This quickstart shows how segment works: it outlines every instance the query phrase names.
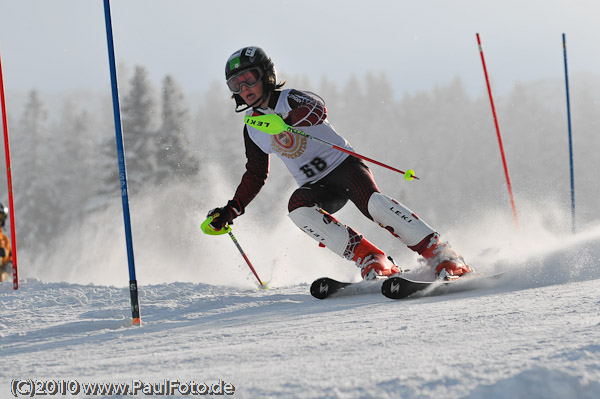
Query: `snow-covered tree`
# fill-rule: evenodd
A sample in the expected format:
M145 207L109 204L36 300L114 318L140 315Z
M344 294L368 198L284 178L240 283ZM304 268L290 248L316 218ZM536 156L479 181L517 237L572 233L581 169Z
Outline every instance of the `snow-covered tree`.
M130 90L123 99L121 109L123 136L129 188L132 193L138 191L143 185L153 181L153 173L155 169L154 156L156 149L156 130L154 124L156 113L154 94L152 86L149 80L146 68L137 65L130 83Z
M188 134L189 124L188 112L183 94L173 77L167 76L163 79L162 94L162 102L161 125L156 135L156 169L154 173L154 181L161 183L168 179L179 178L193 176L198 173L199 165L198 159L193 154L193 150L190 146Z
M36 248L43 247L54 235L56 226L60 221L62 197L54 185L57 175L62 172L56 168L56 161L61 149L49 130L47 112L36 89L29 92L25 106L14 135L14 175L15 205L19 229L23 237L23 243L25 247Z

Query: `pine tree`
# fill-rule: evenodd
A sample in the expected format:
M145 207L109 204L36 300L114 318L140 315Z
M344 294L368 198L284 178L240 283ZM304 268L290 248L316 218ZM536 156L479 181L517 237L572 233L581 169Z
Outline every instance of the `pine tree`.
M63 107L61 124L56 130L61 132L62 148L67 155L69 161L61 166L64 171L57 177L62 194L64 207L70 212L74 212L74 216L81 219L90 208L90 204L97 190L98 184L102 179L102 171L98 149L99 145L98 140L94 133L93 124L89 113L85 110L78 110L73 101L66 101Z
M155 112L155 105L151 83L149 82L147 70L141 66L136 66L133 78L130 83L131 89L124 99L122 105L122 117L123 135L129 190L133 193L139 191L143 185L153 180L153 175L156 168L154 155L156 151L156 141L155 137L156 131L153 125Z
M14 176L16 217L19 221L19 231L25 238L24 242L25 246L34 249L42 247L50 241L60 220L60 193L54 185L55 177L60 172L56 170L56 159L59 149L49 132L47 120L47 112L36 90L32 90L29 94L24 110L16 129L15 152L15 165Z
M175 81L171 76L166 76L163 81L162 96L162 118L161 125L156 136L157 140L156 151L156 172L154 178L156 182L161 183L167 179L175 177L188 177L196 175L199 169L199 163L197 158L191 154L189 140L187 136L187 132L189 124L188 117L188 111L185 105L184 96Z
M31 90L28 95L24 110L19 122L19 129L22 133L24 139L28 145L30 157L30 167L25 169L23 172L38 172L41 168L41 154L42 138L47 129L47 113L37 91L38 90Z

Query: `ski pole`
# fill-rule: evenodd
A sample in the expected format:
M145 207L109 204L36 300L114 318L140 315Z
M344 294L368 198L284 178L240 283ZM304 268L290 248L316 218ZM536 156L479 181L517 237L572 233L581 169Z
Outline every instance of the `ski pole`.
M226 233L229 235L252 272L260 284L261 288L267 289L269 288L267 284L262 282L256 271L245 253L235 237L232 232L232 229L230 225L228 225L223 228L219 230L215 230L210 224L214 218L214 216L210 216L202 223L201 228L204 233L210 235L221 235Z
M251 116L246 116L244 122L248 125L258 130L271 135L277 135L284 131L294 133L315 141L317 141L330 147L356 157L386 168L404 175L407 181L414 179L421 180L416 176L414 175L414 171L410 170L405 172L390 166L383 163L334 144L314 136L309 135L302 131L294 128L286 124L280 116L276 114L265 114L267 115Z
M229 229L228 234L231 238L234 243L242 256L246 262L262 288L268 288L265 283L262 282L256 271L252 265L250 261L233 234L229 225Z

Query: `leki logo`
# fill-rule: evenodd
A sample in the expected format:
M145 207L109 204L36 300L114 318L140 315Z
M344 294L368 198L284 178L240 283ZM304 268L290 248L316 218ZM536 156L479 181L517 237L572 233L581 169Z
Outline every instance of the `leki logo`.
M393 283L392 281L391 288L391 292L393 293L397 293L399 292L400 284L398 283Z
M400 219L408 223L411 223L413 220L406 214L402 211L397 209L396 210L393 206L388 209L396 215L400 217ZM414 214L410 216L416 216Z
M267 128L270 126L270 122L265 122L259 121L252 119L248 118L248 120L246 123L251 126L263 127Z

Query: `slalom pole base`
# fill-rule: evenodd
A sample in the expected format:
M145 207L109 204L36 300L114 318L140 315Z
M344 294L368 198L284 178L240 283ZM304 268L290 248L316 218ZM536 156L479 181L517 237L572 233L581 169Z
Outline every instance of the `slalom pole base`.
M141 321L139 305L138 293L137 280L130 280L129 285L131 302L132 320L132 326L141 326Z

